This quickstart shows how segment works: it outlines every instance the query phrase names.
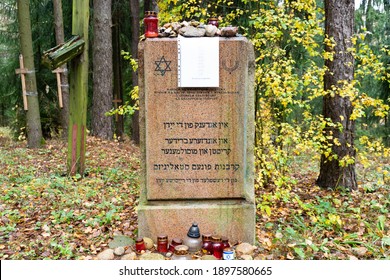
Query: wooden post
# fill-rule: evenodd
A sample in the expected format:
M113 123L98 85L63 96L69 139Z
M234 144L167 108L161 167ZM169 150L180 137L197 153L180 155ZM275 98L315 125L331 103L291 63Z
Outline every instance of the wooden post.
M26 86L25 75L28 71L24 67L23 55L21 54L20 53L19 60L20 64L20 68L15 70L15 73L21 75L22 90L23 102L24 106L24 110L28 111L27 93Z
M88 83L88 34L89 12L89 0L73 0L72 25L72 34L80 36L85 42L83 51L80 55L73 58L70 64L70 104L68 139L68 152L67 163L69 175L73 176L77 174L83 175L84 173L85 161L86 129L87 109Z
M114 108L117 109L122 102L122 100L120 99L115 99L113 100L114 106ZM115 114L116 118L116 121L118 121L118 113Z
M58 68L51 72L56 74L57 82L57 87L59 103L59 107L62 108L63 108L62 88L61 81L61 73L63 73L65 72L63 68Z

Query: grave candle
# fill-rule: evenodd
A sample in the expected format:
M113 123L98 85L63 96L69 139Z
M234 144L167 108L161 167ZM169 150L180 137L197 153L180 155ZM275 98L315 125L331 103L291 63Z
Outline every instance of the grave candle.
M150 38L158 37L158 22L157 13L154 11L146 11L145 14L144 22L145 30L145 37Z
M218 29L219 24L218 22L218 18L216 17L211 17L213 18L209 18L208 23L208 24L216 26Z
M174 254L171 259L174 260L190 260L193 258L189 255L188 250L188 246L184 245L179 245L175 247L175 249Z
M221 259L223 254L223 249L222 240L220 236L213 236L212 238L212 242L213 254L217 259Z
M170 250L173 254L175 250L175 248L176 246L181 245L182 245L183 242L182 239L178 238L174 238L169 246L169 252Z
M230 246L228 239L228 238L223 236L222 239L222 244L224 249L227 248L231 247Z
M202 245L202 241L200 237L200 232L197 223L193 223L188 232L187 235L183 241L184 245L188 246L190 252L195 252L201 249Z
M211 234L203 234L202 237L202 253L205 254L211 255L212 253L212 245Z
M136 241L136 251L139 253L144 250L146 250L146 249L143 238L139 237L141 238L137 238Z
M165 253L168 252L168 239L167 235L159 235L157 239L157 251L161 253Z

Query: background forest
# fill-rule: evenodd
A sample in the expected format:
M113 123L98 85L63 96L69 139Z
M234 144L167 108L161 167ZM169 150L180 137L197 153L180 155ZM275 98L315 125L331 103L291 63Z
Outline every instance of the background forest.
M324 1L314 0L263 1L229 0L207 1L194 0L134 1L120 0L90 1L90 53L87 127L89 131L86 178L64 176L67 132L67 107L60 109L58 104L56 75L40 63L43 52L57 45L55 5L61 2L53 0L29 0L40 118L45 145L39 150L26 150L26 119L21 92L20 77L14 73L19 66L19 29L15 1L3 0L0 5L0 143L2 152L0 158L1 214L1 258L87 258L100 252L116 232L133 237L137 236L136 215L138 176L137 70L137 45L143 32L143 11L158 10L160 25L170 22L195 19L204 22L213 15L219 17L220 26L233 25L254 44L256 55L256 137L255 141L256 175L255 187L258 211L257 232L260 249L256 252L259 258L308 259L389 258L390 234L390 119L390 0L364 0L356 2L351 53L354 58L354 79L340 88L324 89L325 60L332 60L334 40L325 35L324 20ZM339 146L338 139L323 133L325 127L338 125L323 116L323 97L328 94L348 96L354 106L351 118L356 123L355 138L356 157L337 158L340 167L356 165L358 191L352 192L342 186L329 190L316 186L321 157L332 158L332 146ZM62 1L63 29L65 41L71 37L72 1ZM111 54L113 60L101 59L100 53ZM97 73L102 66L107 72Z

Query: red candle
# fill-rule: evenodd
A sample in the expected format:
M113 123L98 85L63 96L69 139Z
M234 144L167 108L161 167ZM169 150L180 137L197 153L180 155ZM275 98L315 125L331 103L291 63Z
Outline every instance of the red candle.
M213 236L212 238L212 242L213 254L217 259L221 259L223 254L223 247L222 240L220 236Z
M158 22L157 13L153 11L146 11L145 14L144 22L145 30L145 37L149 38L158 37Z
M171 251L173 253L175 251L175 247L179 245L182 245L183 242L182 239L178 238L174 238L169 246L169 251Z
M218 22L218 18L214 17L210 18L209 17L208 24L216 26L218 29L219 24Z
M204 254L211 255L213 250L212 249L212 239L211 234L203 234L202 237L202 253Z
M136 251L139 253L144 250L146 250L146 249L143 238L137 238L136 241Z
M165 253L168 252L168 239L167 235L159 235L157 239L157 251L161 253Z
M223 249L231 247L230 246L230 245L227 237L222 237L222 239Z

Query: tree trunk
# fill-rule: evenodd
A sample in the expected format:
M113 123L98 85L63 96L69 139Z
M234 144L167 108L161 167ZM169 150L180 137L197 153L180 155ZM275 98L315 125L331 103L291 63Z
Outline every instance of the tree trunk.
M29 1L17 0L17 9L19 28L21 50L24 60L24 68L28 71L25 76L28 110L26 115L27 119L27 130L28 148L39 148L42 144L42 131L41 126L39 104L37 88L32 43L32 37L30 17L30 12Z
M62 128L62 135L65 139L68 135L69 113L69 87L67 66L66 64L61 67L62 71L60 74L61 85L62 95L62 99L63 107L60 112L60 121ZM65 41L63 22L62 4L62 0L53 0L54 20L55 32L56 44L58 45L64 43Z
M113 79L114 81L113 85L114 101L115 108L123 104L123 96L121 58L120 33L121 12L116 8L113 12L113 26L112 33L113 43L112 41L113 49ZM117 114L115 117L115 133L118 140L123 140L124 124L123 119L123 115ZM119 4L119 0L114 0L113 6L118 6L114 4Z
M152 11L154 11L158 13L159 12L158 1L156 0L152 0Z
M92 134L103 139L113 139L113 121L111 116L107 116L104 114L113 108L113 78L112 31L111 0L93 0L94 14L94 32L93 55L93 74L92 127Z
M139 17L139 0L130 0L130 4L132 24L133 29L132 30L132 56L134 59L138 59L138 54L139 32L140 26L139 22L140 18ZM140 142L139 119L139 111L135 111L132 117L132 140L137 144L141 143ZM132 85L137 87L138 83L138 70L132 74Z
M144 0L144 12L152 10L151 9L151 0ZM132 1L134 0L129 0Z
M374 11L372 0L368 0L366 14L366 18L365 16L366 22L366 29L367 31L365 41L369 44L371 43L373 35L373 29L374 13L376 13L376 11Z
M89 0L73 0L72 21L72 34L80 36L85 41L83 54L71 60L70 67L70 89L69 120L68 143L68 172L71 176L78 174L83 175L85 166L86 127L87 111L88 83L88 46L89 8Z
M317 183L320 187L335 188L339 186L351 189L357 188L357 184L354 163L346 164L341 164L339 161L348 157L355 159L356 151L354 147L355 122L350 119L353 107L349 97L342 97L333 90L334 94L330 94L333 87L342 88L343 86L342 82L350 83L353 80L354 70L353 66L354 62L353 54L347 49L352 47L351 38L353 34L354 20L354 0L325 0L325 31L327 35L335 40L336 45L333 50L326 47L328 51L333 51L334 55L332 60L325 60L328 70L324 78L324 89L329 92L323 97L323 114L325 118L329 118L335 124L341 123L342 128L329 126L325 128L324 134L332 139L332 154L328 157L321 155L320 174ZM333 141L334 139L338 139L339 144ZM337 159L331 158L336 155Z

